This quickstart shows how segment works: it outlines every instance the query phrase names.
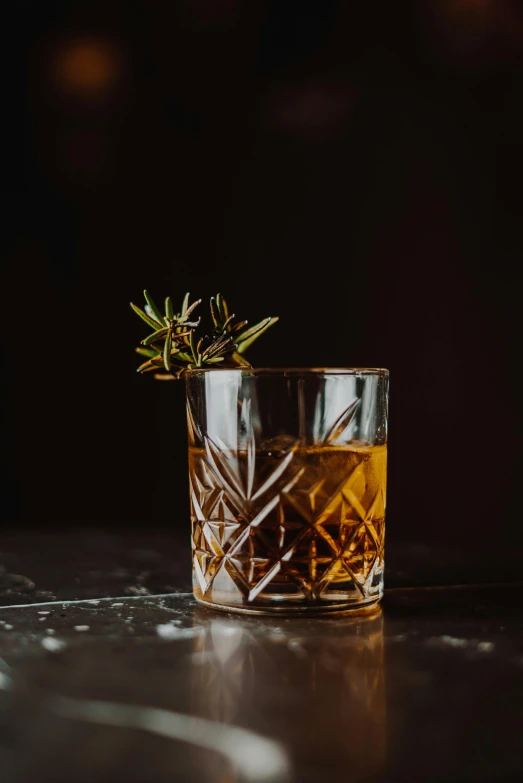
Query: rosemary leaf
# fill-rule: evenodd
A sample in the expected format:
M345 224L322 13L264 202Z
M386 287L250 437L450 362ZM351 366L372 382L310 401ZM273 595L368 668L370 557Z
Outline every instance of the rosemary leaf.
M176 358L177 361L182 361L188 364L192 363L192 358L186 353L181 351L177 353Z
M165 314L168 320L171 321L174 319L174 311L171 298L170 297L166 297L165 302Z
M224 323L222 329L223 327L223 331L228 331L228 327L229 327L232 321L235 317L235 315L233 314L231 315L230 315Z
M155 359L150 359L145 362L137 368L137 372L146 372L155 369L159 369L162 365L162 363L158 363Z
M172 342L170 333L168 333L165 340L164 347L163 358L165 369L170 372L171 366L171 346Z
M181 313L182 316L184 316L188 307L189 302L190 294L191 293L187 292L184 297L182 304Z
M148 345L164 336L168 331L168 327L165 327L159 330L158 330L147 337L142 341L142 345Z
M191 334L192 330L185 330L187 331L179 332L174 332L171 337L175 340L176 340L180 339L183 343L185 337Z
M221 323L225 323L227 321L229 313L228 312L228 307L225 299L221 294L217 294L216 301L220 315Z
M156 349L152 348L138 347L134 350L139 354L146 357L153 358L159 355L159 353Z
M247 339L255 334L265 327L267 323L271 322L271 317L265 319L246 330L237 335L235 339L241 342Z
M237 352L241 354L262 334L271 326L279 320L278 317L269 317L259 324L235 338L238 344Z
M152 372L156 372L161 369L163 369L163 365L164 364L160 365L153 364L149 366L142 370L142 374Z
M220 317L215 298L211 297L210 301L210 305L211 315L213 322L215 328L218 328L220 323Z
M189 342L191 350L192 356L192 362L197 363L197 355L194 342L194 333L192 330L189 336Z
M230 354L233 350L235 346L221 346L215 350L211 353L206 353L202 356L201 361L201 365L205 365L207 363L211 360L219 356L223 357L227 354Z
M231 359L235 361L239 366L251 367L252 366L244 357L239 354L238 350L235 350L231 355Z
M130 305L133 310L144 322L148 324L151 328L156 329L158 328L158 323L152 318L145 313L142 309L135 305L131 301Z
M196 307L200 304L202 300L200 299L198 300L197 300L191 305L187 308L184 314L187 317L191 314ZM199 322L200 318L199 320L198 318L198 324Z
M203 358L210 358L223 352L231 349L232 345L232 339L229 337L225 338L222 336L213 343L209 347L204 353Z
M164 320L163 316L158 308L154 302L154 301L147 290L144 290L144 296L155 318L159 323L160 325L164 326Z
M248 324L248 320L244 320L234 325L229 331L231 335L235 334L240 331Z

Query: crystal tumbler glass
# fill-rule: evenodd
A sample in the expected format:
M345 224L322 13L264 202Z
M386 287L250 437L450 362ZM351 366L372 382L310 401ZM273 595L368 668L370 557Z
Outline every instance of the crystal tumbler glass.
M388 396L389 374L385 369L348 368L300 369L235 369L190 370L186 379L194 595L198 601L219 609L261 613L284 612L326 612L360 610L378 602L383 592Z

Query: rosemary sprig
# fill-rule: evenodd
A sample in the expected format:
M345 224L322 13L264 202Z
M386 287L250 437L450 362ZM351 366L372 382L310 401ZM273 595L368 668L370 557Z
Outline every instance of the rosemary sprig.
M138 373L155 372L154 378L165 379L180 378L187 370L220 364L225 367L252 366L242 355L258 337L277 321L278 317L268 317L252 327L247 328L247 320L235 322L235 314L230 315L226 300L220 293L210 299L210 310L213 327L211 336L207 335L197 338L196 331L200 324L201 319L191 320L191 316L202 300L197 300L190 305L190 296L187 292L183 299L180 311L175 313L171 298L166 297L163 315L146 289L144 295L146 303L143 310L131 302L132 310L148 325L152 332L142 340L136 352L147 359L138 368Z

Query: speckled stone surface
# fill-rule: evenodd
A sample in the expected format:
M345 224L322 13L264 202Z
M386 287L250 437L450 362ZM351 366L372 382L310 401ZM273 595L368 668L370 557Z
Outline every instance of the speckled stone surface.
M212 611L197 604L189 591L189 549L181 545L166 550L162 535L146 547L147 537L123 539L84 532L68 540L50 537L10 539L2 557L0 632L0 780L4 783L113 783L183 783L247 781L290 781L297 783L368 781L385 783L463 781L523 781L521 742L523 719L523 581L415 587L420 576L394 573L380 610L366 617L252 617ZM66 547L77 554L63 560Z

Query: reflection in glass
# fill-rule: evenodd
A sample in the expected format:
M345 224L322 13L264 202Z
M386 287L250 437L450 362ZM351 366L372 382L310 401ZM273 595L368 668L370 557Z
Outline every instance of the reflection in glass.
M368 616L315 619L313 631L302 619L283 620L247 617L206 621L204 633L195 641L191 712L209 719L245 727L262 735L278 740L289 753L297 771L316 769L348 781L365 779L383 769L386 747L386 721L383 652L383 617L380 609Z

